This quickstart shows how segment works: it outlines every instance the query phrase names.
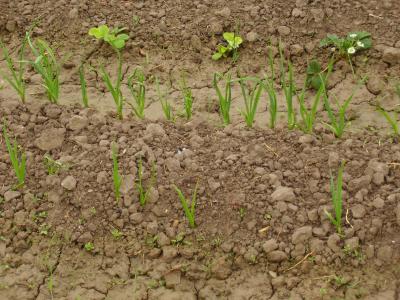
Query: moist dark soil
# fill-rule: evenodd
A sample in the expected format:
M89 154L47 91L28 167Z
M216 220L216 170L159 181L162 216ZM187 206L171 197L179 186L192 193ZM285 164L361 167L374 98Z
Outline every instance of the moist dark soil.
M375 108L378 103L390 111L396 111L400 99L394 88L400 77L400 3L395 0L373 1L186 1L46 1L42 0L14 1L0 0L0 37L14 54L27 30L37 21L33 36L48 40L63 59L61 105L47 104L39 75L29 68L27 73L28 93L27 105L20 104L13 90L0 80L0 119L4 119L10 137L15 138L27 156L27 180L23 187L15 189L16 180L2 135L0 144L0 299L122 300L127 299L339 299L400 300L400 146L397 139L386 135L387 124ZM270 48L276 55L279 39L283 44L285 56L293 61L300 86L308 62L315 57L325 66L329 58L329 49L319 49L319 41L329 33L342 35L359 30L371 32L374 46L353 58L355 77L345 59L336 64L329 82L329 92L342 101L352 93L359 79L367 76L368 80L358 88L350 105L351 123L343 139L337 139L318 123L312 136L286 129L282 120L275 130L268 129L266 101L259 106L255 129L244 129L241 114L234 112L232 125L221 127L212 82L214 72L262 76L268 70L267 55ZM146 120L134 119L127 108L123 122L115 118L112 99L97 73L89 70L103 64L112 72L116 66L115 54L106 45L94 42L87 34L89 28L105 23L111 26L127 27L130 39L124 52L124 94L128 92L126 81L135 68L142 67L149 81ZM160 121L162 112L153 83L158 78L176 110L183 107L179 81L184 75L194 94L194 119L188 122L179 119L176 123ZM330 185L331 174L335 177L341 161L345 161L343 181L343 234L339 236L324 211L332 212ZM237 64L228 59L215 62L210 58L225 31L236 31L245 39ZM197 185L196 228L190 228L174 185L190 199ZM116 200L113 184L111 146L114 141L118 146L119 170L122 176L121 199ZM78 69L82 62L87 66L90 109L81 109ZM147 203L141 207L137 188L139 167L143 163L143 183L148 193ZM235 85L233 111L243 106L239 88ZM318 116L327 119L321 106ZM49 174L51 159L55 169ZM0 70L6 69L2 59ZM285 101L281 92L280 103Z

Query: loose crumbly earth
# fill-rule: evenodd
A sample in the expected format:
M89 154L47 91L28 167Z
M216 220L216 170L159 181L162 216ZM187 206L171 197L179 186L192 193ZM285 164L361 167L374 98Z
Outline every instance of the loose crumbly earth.
M361 299L400 300L400 147L398 142L370 128L387 127L375 107L378 100L387 110L395 110L400 100L392 88L400 76L400 3L395 0L371 1L282 1L205 1L46 1L40 0L14 1L0 0L0 38L15 52L24 33L36 18L42 20L34 30L34 36L44 38L58 49L60 57L69 57L63 65L61 103L72 106L46 105L40 78L30 69L27 74L28 104L21 106L11 88L0 81L0 118L6 121L9 133L28 152L27 183L21 190L13 191L16 181L3 140L0 138L0 299L45 299L86 300L109 299ZM285 45L285 54L293 60L301 83L307 62L315 57L326 64L329 52L318 48L319 40L329 33L344 35L353 30L368 30L374 38L374 48L355 57L354 64L358 78L368 76L368 82L358 89L350 106L351 125L343 140L337 140L319 124L314 135L306 135L280 127L273 131L265 128L268 123L265 101L257 115L257 129L246 130L237 111L243 105L238 87L234 86L233 125L221 129L216 106L216 97L210 81L215 71L261 76L267 69L268 46L276 53L279 38ZM114 110L113 102L97 74L88 71L90 109L79 109L80 90L77 69L82 62L95 67L104 62L110 71L115 70L115 57L110 49L86 36L88 29L101 23L128 28L131 39L124 51L124 95L129 95L125 79L137 67L143 68L148 78L148 103L145 122L129 119L118 121L107 112ZM154 87L154 76L158 77L176 110L183 108L179 80L184 73L195 97L194 118L191 122L172 124L159 121L162 113ZM332 209L329 190L330 170L335 173L342 159L346 161L344 180L344 237L339 237L323 211ZM233 31L237 26L245 40L236 66L229 60L214 62L209 59L224 31ZM330 93L343 101L357 86L348 63L337 62L329 84ZM178 185L189 199L197 183L199 188L195 230L189 228L173 184ZM113 192L111 148L112 141L118 142L120 170L124 176L121 201L117 203ZM139 205L136 185L140 158L143 162L145 187L150 185L152 166L157 170L156 182L150 188L148 203L143 207ZM49 175L44 162L46 153L63 166L57 174ZM95 248L91 251L84 250L89 241ZM321 108L318 116L326 118ZM280 104L286 100L279 94Z

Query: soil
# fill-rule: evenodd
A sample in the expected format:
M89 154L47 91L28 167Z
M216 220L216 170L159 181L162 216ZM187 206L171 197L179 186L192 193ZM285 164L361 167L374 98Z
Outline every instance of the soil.
M16 181L4 142L0 139L0 299L123 299L358 299L399 300L400 295L400 146L397 139L386 136L387 124L376 110L378 101L389 111L395 111L400 100L393 89L400 76L400 3L394 0L374 1L232 1L143 1L0 1L0 37L15 52L24 33L35 20L40 19L33 36L47 39L67 61L63 64L61 105L47 104L39 76L30 69L27 74L28 90L27 104L21 105L12 89L0 81L0 118L5 119L10 136L15 137L27 155L27 183L20 189L14 190ZM359 87L350 106L351 124L343 139L336 139L319 123L313 136L287 130L281 120L276 130L269 130L266 102L259 107L255 129L245 129L240 114L235 111L232 125L221 128L212 83L213 72L227 72L261 76L266 72L268 48L276 53L279 39L284 43L285 55L293 61L298 75L296 81L303 82L306 64L314 57L326 64L330 53L318 47L319 40L329 33L344 35L353 30L365 30L372 34L375 47L353 58L357 78L368 76L368 81ZM111 72L115 69L115 55L106 45L94 42L87 34L89 28L102 23L127 28L131 38L124 52L124 94L129 95L125 79L137 67L143 68L149 81L146 120L134 119L127 108L123 122L115 119L113 101L96 72L88 72L90 109L81 109L78 68L82 61L96 68L103 62ZM183 73L194 94L194 118L190 121L164 122L154 86L154 77L159 78L175 109L181 109L183 100L178 84ZM342 160L346 161L344 177L343 237L338 235L324 212L332 210L330 195L330 169L335 173ZM236 65L229 59L213 63L210 58L224 31L232 31L237 27L245 41ZM349 96L357 84L346 61L336 63L329 85L330 93L344 99ZM189 199L198 184L196 228L190 229L174 186L178 186ZM114 140L118 145L120 172L123 176L121 201L116 201L112 181L112 162L110 146ZM144 167L144 185L149 189L147 205L139 206L137 185L139 161ZM44 161L46 153L59 164L59 171L50 175ZM235 85L233 112L243 106L239 89ZM156 170L156 181L152 184L152 167ZM319 116L326 118L321 106ZM280 104L285 101L280 92ZM0 69L6 68L3 59Z

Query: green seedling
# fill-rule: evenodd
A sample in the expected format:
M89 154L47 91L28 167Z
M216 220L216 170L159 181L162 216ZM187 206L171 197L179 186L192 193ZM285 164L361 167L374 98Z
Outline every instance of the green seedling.
M46 90L48 99L52 103L58 104L58 102L60 91L60 83L59 78L61 69L60 65L57 60L55 54L53 50L46 41L40 39L36 39L33 43L31 39L29 33L26 33L26 37L29 45L35 57L35 60L29 62L33 67L37 73L41 76L43 81L43 85Z
M124 102L121 90L121 85L123 77L122 70L122 56L121 51L124 47L126 42L130 37L126 34L120 33L126 29L124 28L118 28L111 29L106 25L102 25L96 28L91 28L89 31L89 35L94 37L99 40L103 40L109 44L114 50L117 54L118 59L117 76L115 83L112 82L111 77L102 65L100 69L100 74L107 88L110 92L116 105L117 115L119 119L123 119L122 109L123 111L123 102Z
M320 64L317 60L313 60L308 64L306 72L307 73L306 82L307 87L310 87L318 91L320 88L322 84L327 85L327 81L328 75L327 71L329 68L329 64L327 69L322 69ZM333 60L329 63L333 64Z
M252 128L253 124L254 124L255 116L260 99L263 88L262 84L258 82L254 88L249 92L247 92L247 89L243 78L239 78L239 82L244 100L245 104L245 109L241 111L241 113L245 120L247 127Z
M147 202L149 194L149 192L155 183L156 179L156 168L154 164L153 164L151 172L151 176L149 186L147 186L147 188L144 187L143 182L143 167L142 160L140 157L138 165L138 181L136 185L139 193L139 201L141 206L145 206Z
M138 118L143 119L144 119L145 115L144 111L145 109L145 102L146 92L145 81L146 79L144 74L142 70L138 69L135 69L134 73L129 77L128 82L128 86L130 90L134 100L134 104L127 102L131 107L134 113Z
M114 239L116 240L120 239L123 235L123 233L119 230L115 228L114 228L110 231Z
M243 221L244 218L246 213L246 209L242 207L240 208L239 209L239 216L241 221Z
M345 163L343 160L339 168L336 183L334 177L331 172L330 179L330 187L332 203L333 204L334 216L329 212L325 209L324 211L328 218L331 222L336 228L338 234L342 236L342 221L343 201L342 194L343 178L343 174Z
M174 121L174 117L172 107L168 101L166 97L166 94L168 93L162 93L160 87L159 82L157 77L155 81L156 83L156 88L158 97L161 104L162 108L165 118L169 121Z
M351 67L354 76L355 73L352 63L352 56L361 51L366 50L372 47L372 41L371 34L367 32L351 32L345 37L339 37L336 35L329 34L325 39L321 40L320 47L334 47L331 49L335 52L338 52L340 56L347 59Z
M219 111L223 121L224 126L225 125L229 125L230 123L230 111L232 100L232 84L231 75L227 74L225 78L224 75L215 72L213 82L213 86L216 91L218 97L219 103ZM225 81L225 90L223 94L221 90L219 87L219 83L223 78Z
M399 136L400 134L400 130L398 121L398 113L396 112L392 113L394 114L392 115L379 105L378 105L377 109L379 113L381 113L390 125L395 136Z
M22 103L25 103L26 97L26 86L24 78L24 74L26 69L26 65L27 63L24 59L25 50L27 42L27 38L25 37L22 42L22 44L18 52L18 61L13 60L10 55L8 50L0 39L0 47L2 51L4 59L5 59L7 68L9 71L10 76L0 70L0 76L16 91L19 96Z
M113 175L114 191L116 202L119 202L120 198L120 190L122 182L122 178L120 174L119 175L118 158L118 152L117 147L115 143L113 143L112 146L111 150L112 150L113 170Z
M54 175L58 173L63 169L68 169L68 166L61 163L53 159L50 155L46 154L44 157L44 163L46 168L49 175Z
M188 220L190 228L196 228L195 217L196 201L198 184L197 182L194 190L190 204L188 200L187 200L181 190L175 185L173 185L176 192L177 192L185 214Z
M92 242L88 242L84 244L84 247L86 251L90 252L94 250L94 244Z
M281 44L279 44L280 63L281 83L282 88L284 92L285 97L287 106L287 123L290 130L295 128L296 124L296 115L293 106L293 96L295 92L295 87L293 75L293 67L291 62L285 60ZM289 71L286 71L285 64L287 65Z
M85 71L83 63L79 68L79 77L80 81L82 98L82 102L84 107L87 108L89 107L88 100L87 87L87 83L85 77Z
M336 96L335 100L337 107L337 113L335 114L332 109L328 97L327 93L323 93L324 105L325 109L327 112L330 122L330 124L324 123L324 125L328 127L337 138L342 138L345 129L349 123L346 118L346 111L354 95L355 91L345 100L343 104L340 105Z
M270 119L269 126L271 129L275 128L277 119L278 103L277 99L277 95L275 87L275 78L274 57L272 51L272 49L269 49L268 58L269 64L271 71L271 76L266 75L265 80L261 83L264 85L264 89L267 91L269 102L269 111Z
M94 37L99 40L103 40L111 46L114 50L119 51L125 47L125 43L129 38L128 34L120 33L126 30L126 28L118 28L118 27L110 29L107 25L100 25L102 26L91 28L89 31L89 35Z
M186 118L186 120L190 120L192 116L193 108L193 97L191 88L187 85L186 80L184 76L182 76L180 84L180 88L184 99L184 115Z
M22 150L20 144L19 146L17 142L15 139L13 144L12 145L8 136L5 124L3 124L3 135L5 140L6 146L12 165L13 168L18 181L18 183L15 188L19 188L23 186L25 184L26 174L26 156L25 151Z
M219 44L217 47L217 52L214 53L212 57L213 60L218 60L224 57L224 58L230 56L228 55L233 55L233 60L236 61L238 57L238 50L239 46L243 43L243 39L238 35L237 35L233 32L225 32L223 35L224 40L226 41L226 45Z

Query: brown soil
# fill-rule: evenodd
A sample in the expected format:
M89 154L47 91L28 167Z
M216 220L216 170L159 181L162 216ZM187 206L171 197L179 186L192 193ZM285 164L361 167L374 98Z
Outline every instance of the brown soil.
M375 107L378 100L389 110L395 110L399 100L392 87L400 77L400 34L398 27L400 8L398 1L231 1L142 1L0 1L0 36L15 51L23 34L34 20L42 17L34 35L50 40L61 56L73 54L63 66L61 103L69 106L46 105L40 79L31 69L28 73L28 104L20 105L14 93L6 84L0 91L0 118L5 118L9 132L28 153L27 183L21 190L13 191L15 178L4 143L0 139L0 299L110 299L361 299L400 300L400 147L397 141L369 129L387 127ZM215 105L216 97L211 85L212 74L217 71L261 76L266 70L267 41L275 52L279 37L284 42L286 55L292 59L303 81L306 62L315 57L326 63L328 53L318 47L318 41L329 33L345 34L353 30L367 30L373 35L374 47L354 59L357 77L369 76L368 83L358 90L350 107L352 123L344 139L337 140L319 124L313 136L281 127L273 131L265 128L268 123L265 103L259 107L256 130L245 130L239 112L233 116L233 124L221 130ZM95 73L88 74L91 109L79 109L80 93L77 67L83 61L95 67L106 60L109 70L115 69L114 54L104 45L95 43L87 35L88 29L100 23L128 28L131 39L124 54L126 76L137 66L143 67L148 77L157 76L167 89L176 109L183 107L178 81L184 71L193 90L195 116L191 122L171 124L159 121L162 115L153 85L149 85L146 121L127 119L119 122L108 112L114 110L112 99ZM336 171L341 160L346 160L344 180L344 237L339 237L323 211L332 209L329 190L330 170ZM245 41L236 66L229 59L214 63L210 58L224 31L232 31L238 23ZM348 64L342 61L336 64L330 83L330 92L343 100L353 91L355 83ZM198 182L199 190L195 229L190 229L173 185L178 185L188 198ZM156 167L158 180L150 190L148 204L140 207L136 185L139 158L143 158L145 187L149 185L152 165ZM112 141L118 142L120 171L124 176L121 201L116 203L113 190L110 145ZM45 153L63 165L57 174L49 175L44 164ZM235 86L233 111L243 106L239 88ZM84 249L89 241L95 246L91 252ZM112 229L122 233L121 237L113 237Z

